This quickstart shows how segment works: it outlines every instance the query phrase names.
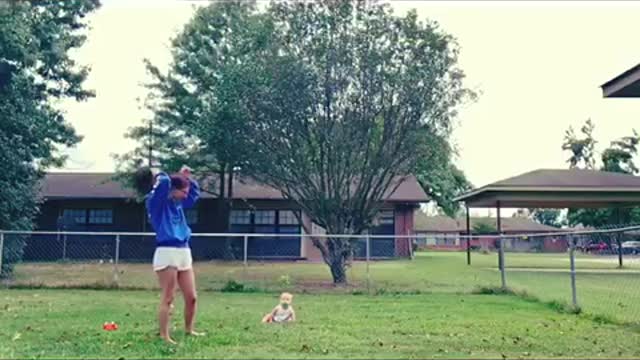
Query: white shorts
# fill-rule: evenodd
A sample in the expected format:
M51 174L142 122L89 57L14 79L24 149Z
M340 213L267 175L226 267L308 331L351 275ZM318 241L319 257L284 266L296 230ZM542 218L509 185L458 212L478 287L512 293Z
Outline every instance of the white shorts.
M153 259L153 267L154 271L159 271L169 267L173 267L180 271L185 271L192 268L192 257L190 248L186 247L185 248L165 247L158 247L155 251Z

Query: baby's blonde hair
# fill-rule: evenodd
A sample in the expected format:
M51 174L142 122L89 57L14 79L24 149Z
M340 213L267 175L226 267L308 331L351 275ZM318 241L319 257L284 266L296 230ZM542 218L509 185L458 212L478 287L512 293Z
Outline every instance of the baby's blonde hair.
M291 293L285 292L281 294L280 297L281 300L286 299L290 302L292 302L293 298L293 295Z

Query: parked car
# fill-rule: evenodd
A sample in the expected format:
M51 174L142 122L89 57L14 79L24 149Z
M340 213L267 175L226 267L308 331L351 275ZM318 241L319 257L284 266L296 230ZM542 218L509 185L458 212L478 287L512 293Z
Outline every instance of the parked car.
M609 250L609 246L607 243L603 242L593 242L595 243L590 243L584 246L581 250L588 253L598 253Z
M621 244L623 254L640 254L640 241L626 241Z

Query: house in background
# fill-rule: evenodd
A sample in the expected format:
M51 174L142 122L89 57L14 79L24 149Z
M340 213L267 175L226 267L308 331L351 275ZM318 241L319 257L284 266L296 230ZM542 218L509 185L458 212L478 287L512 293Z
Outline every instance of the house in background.
M559 232L559 228L540 224L528 218L520 217L501 218L503 234L514 236L505 239L505 249L513 251L529 251L564 252L567 248L567 240L553 236L544 236L544 234ZM418 247L441 250L461 251L466 249L466 239L462 236L466 234L466 218L455 219L445 216L430 216L421 211L415 211L414 230L417 236ZM495 249L497 238L485 235L498 235L494 232L485 233L483 237L472 239L469 244L473 248ZM495 230L496 218L486 217L472 217L470 221L473 236L473 229L480 226ZM517 236L523 234L534 235L529 237Z
M419 247L423 247L444 249L459 250L462 245L460 235L464 233L457 219L446 216L430 216L422 211L416 211L414 217L414 230L417 237L416 242Z
M43 202L36 222L38 230L57 231L63 229L70 231L114 232L152 232L143 204L136 201L133 193L114 180L112 173L50 173L45 176L41 191ZM251 237L248 241L248 257L265 259L322 260L321 254L306 234L295 213L301 211L295 204L285 199L279 191L246 178L234 179L233 207L230 216L230 231L236 233L254 233L275 234L273 237ZM371 253L372 257L405 257L411 255L411 245L408 239L393 236L413 234L414 211L429 199L413 175L404 179L395 192L386 195L384 203L378 217L378 226L371 230L372 234L390 236L371 240ZM208 259L221 258L230 249L242 257L243 238L218 239L194 237L192 241L194 259ZM194 233L210 233L216 213L216 198L209 193L203 192L200 200L195 208L187 211L187 219ZM72 239L67 239L64 246L67 257L73 257L73 250L102 257L115 251L113 238L105 236L97 236L80 239L76 236ZM137 236L120 236L120 259L150 259L153 253L154 245L153 239ZM54 259L59 259L62 246L52 247L50 243L35 238L26 245L25 258L39 259L46 255ZM305 214L300 214L307 228L320 231ZM289 234L287 238L276 234Z

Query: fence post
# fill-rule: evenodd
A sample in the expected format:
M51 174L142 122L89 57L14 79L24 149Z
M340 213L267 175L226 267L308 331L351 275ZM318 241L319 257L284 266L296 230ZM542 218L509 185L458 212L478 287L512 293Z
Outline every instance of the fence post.
M119 271L118 266L119 262L120 242L120 236L121 235L117 234L115 240L115 250L114 269L114 273L113 280L116 285L119 285Z
M569 237L570 251L570 271L571 279L572 299L572 303L575 309L578 307L577 295L576 280L575 257L575 241L573 237Z
M505 269L504 247L504 238L501 234L499 240L499 266L501 274L501 283L502 289L506 289L507 287Z
M369 269L370 263L370 242L369 231L367 231L365 240L366 242L366 274L367 292L370 293L370 267Z
M248 235L244 235L243 244L243 264L246 270L248 266Z
M65 261L66 261L67 257L67 235L66 232L63 236L63 243L62 256L62 260Z
M4 232L0 231L0 278L2 274L3 257L4 253L4 251L3 253L4 245Z

